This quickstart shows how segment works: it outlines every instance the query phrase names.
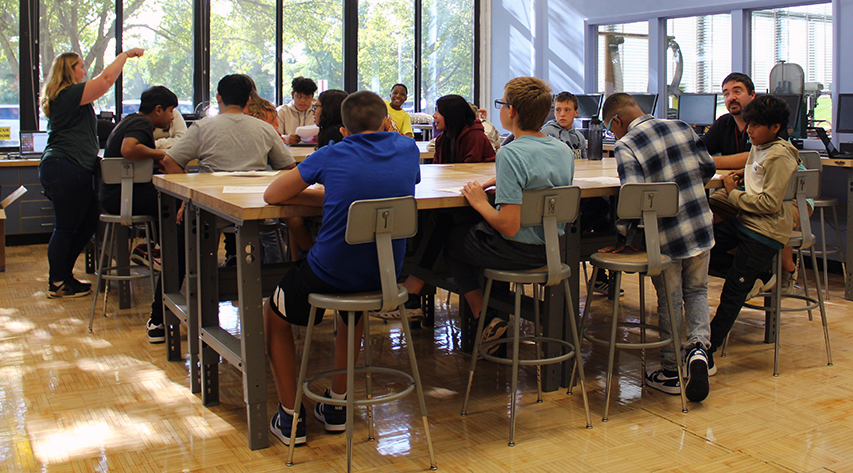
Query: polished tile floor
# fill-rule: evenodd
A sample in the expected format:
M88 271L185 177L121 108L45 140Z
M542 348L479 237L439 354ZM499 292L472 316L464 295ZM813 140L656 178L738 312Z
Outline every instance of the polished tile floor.
M579 391L569 397L564 390L545 394L543 404L535 403L535 371L522 372L515 448L507 447L510 372L503 366L479 363L468 417L459 417L470 357L462 353L456 300L440 294L436 328L415 331L414 341L427 395L430 422L440 470L456 472L657 471L853 471L853 352L853 303L844 300L841 275L833 275L828 304L834 366L827 366L820 323L799 315L785 316L782 332L781 377L772 377L773 347L763 343L763 314L744 310L732 333L728 358L718 358L719 375L711 379L710 398L682 413L679 398L641 387L639 352L617 354L618 373L609 422L602 423L605 353L585 343L583 352L593 413L593 429L586 429ZM326 433L313 417L308 418L308 444L296 449L295 466L286 468L286 448L272 437L269 449L250 451L246 445L246 421L239 372L224 362L221 366L221 405L206 409L188 387L187 364L166 362L164 345L149 345L143 329L151 296L147 282L134 283L136 309L116 312L111 298L107 318L96 318L94 334L86 331L92 296L71 300L47 300L45 244L8 248L8 270L0 275L0 471L217 471L240 472L279 471L345 471L345 436ZM429 467L422 425L417 419L415 398L376 408L377 440L366 442L365 412L358 412L354 469L375 472L422 471ZM398 323L376 323L371 343L380 361L405 368L407 359ZM315 370L328 368L332 323L324 323L318 330ZM636 317L638 305L636 277L626 278L627 293L623 300L625 316ZM610 309L605 298L596 295L590 306L596 320L603 320ZM237 331L233 307L223 303L223 319ZM721 283L713 278L709 294L713 312ZM390 389L394 383L377 378L376 391ZM275 398L270 377L269 413L273 413Z

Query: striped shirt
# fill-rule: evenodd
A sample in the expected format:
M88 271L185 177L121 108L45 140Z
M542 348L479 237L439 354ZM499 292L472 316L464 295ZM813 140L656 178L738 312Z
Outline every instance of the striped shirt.
M675 259L690 258L710 249L714 245L712 218L704 185L715 175L715 165L702 142L689 125L679 120L664 120L645 115L636 119L629 124L627 133L616 143L615 154L621 183L674 182L679 186L679 211L677 216L659 219L661 252Z

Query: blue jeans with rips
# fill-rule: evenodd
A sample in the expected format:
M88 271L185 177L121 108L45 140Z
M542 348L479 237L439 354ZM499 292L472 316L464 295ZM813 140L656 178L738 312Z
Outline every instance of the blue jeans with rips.
M667 295L664 289L663 277L667 278L671 294L677 327L675 336L680 336L683 324L682 319L686 320L686 330L687 342L682 344L685 353L695 346L700 346L706 350L710 348L710 311L707 298L708 270L710 259L710 249L698 255L690 258L673 260L673 265L658 276L652 278L658 297L658 312L661 337L668 337L671 332L667 306ZM677 370L677 365L672 345L665 345L660 351L662 367L667 370Z

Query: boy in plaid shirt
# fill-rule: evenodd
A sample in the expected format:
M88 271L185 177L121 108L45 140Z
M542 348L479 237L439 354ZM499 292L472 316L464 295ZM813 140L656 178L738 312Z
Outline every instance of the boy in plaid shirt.
M659 220L661 252L673 258L673 266L652 279L658 294L658 314L662 337L668 337L672 332L667 314L667 297L672 297L676 321L680 326L683 312L686 321L687 341L685 345L687 372L685 394L692 402L701 402L709 394L709 368L707 351L710 347L710 319L707 297L707 286L710 251L714 244L712 221L704 186L715 175L715 165L702 142L689 125L677 120L663 120L644 114L630 95L618 93L608 97L602 111L604 122L618 139L615 150L621 184L643 182L676 182L679 188L679 211L677 216ZM645 373L646 384L669 394L681 394L677 373L676 355L669 344L661 349L661 369ZM663 277L667 278L671 294L665 293ZM680 336L681 326L675 329L676 336Z

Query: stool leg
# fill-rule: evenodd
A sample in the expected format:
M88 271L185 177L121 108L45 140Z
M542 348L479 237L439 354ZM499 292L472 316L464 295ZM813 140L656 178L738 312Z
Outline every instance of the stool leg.
M520 332L521 310L521 293L519 289L522 285L516 284L515 299L513 319L513 351L512 364L511 383L510 428L510 433L508 445L511 447L515 445L514 439L517 396L518 376L520 353Z
M366 312L361 315L364 321L363 340L364 347L365 367L371 367L371 352L369 332L370 332L370 317ZM374 426L373 407L372 403L367 405L368 421L368 441L374 441ZM366 397L368 400L372 399L372 376L370 371L366 371ZM348 392L352 393L353 389L348 384ZM409 343L408 338L406 343Z
M827 355L827 362L828 366L832 366L833 364L831 356L830 342L824 300L821 295L821 289L819 285L819 274L815 274L818 281L818 285L816 291L817 293L825 339L825 343ZM817 259L813 245L810 249L813 267L816 268L816 263Z
M781 249L776 259L775 270L777 276L775 286L773 293L773 302L774 308L773 312L774 318L774 371L773 375L777 377L779 376L779 371L778 366L780 339L781 317L782 313L781 309L782 305L781 286L782 264Z
M676 316L673 306L673 302L667 276L663 275L664 286L667 296L667 307L670 319L671 334L674 352L677 365L679 384L682 388L681 390L682 412L688 413L686 396L684 390L685 385L682 372L681 335L677 329Z
M149 264L149 276L151 287L152 293L152 297L155 290L154 261L153 252L154 247L151 236L152 232L151 227L153 223L147 222L144 225L145 228L146 246L148 252Z
M844 279L845 285L846 287L847 274L846 270L845 255L844 253L845 249L844 245L841 239L841 234L837 215L836 206L833 206L832 209L837 241L837 245L839 252L841 256L840 260L842 265L842 272ZM827 300L829 299L828 284L827 282Z
M825 299L829 301L830 297L828 287L829 287L828 280L828 250L826 242L825 229L825 221L824 208L820 206L820 216L821 238L821 245L823 261L824 284L825 290ZM838 243L840 246L840 239Z
M94 286L95 290L93 296L92 309L88 329L90 333L93 331L93 322L98 299L98 293L102 280L102 268L104 268L105 251L106 245L102 245L99 259L96 268L96 282ZM107 224L105 228L104 244L108 238L111 225Z
M422 417L430 461L430 470L436 470L437 466L435 458L435 454L431 438L430 428L428 420L425 399L414 348L408 316L404 304L400 304L399 309L401 313L402 328L410 361L413 377L415 381L420 410Z
M640 324L645 325L646 321L645 298L645 281L642 273L638 273L639 279L640 309ZM641 373L643 380L642 385L645 385L645 375L647 367L646 360L646 354L645 349L640 349L641 357ZM640 333L640 342L645 344L646 338L645 328L641 326Z
M115 225L111 225L112 227L112 231L109 236L110 237L107 241L107 266L110 266L112 263L112 259L117 257L114 251L116 251L116 240L117 228ZM109 289L109 280L106 280L104 289L103 308L104 316L106 316L107 305ZM103 268L102 271L103 274Z
M729 340L730 332L729 332L723 342L721 349L721 358L726 358L727 356L727 345Z
M461 414L462 416L466 416L469 397L472 385L474 373L479 352L482 334L484 329L484 322L490 296L493 280L487 279L483 304L478 322L478 326L473 349L471 363L469 367L469 371L468 384L466 390L466 394L463 403Z
M533 284L534 302L534 323L535 337L539 337L541 332L540 331L540 286L537 284ZM537 403L543 402L542 395L542 386L541 365L536 365L537 377ZM541 348L541 344L538 342L534 342L536 353L536 359L542 359ZM522 286L522 292L523 290L523 284Z
M317 310L317 307L311 306L301 362L296 395L294 405L294 420L291 433L291 439L296 439L296 430L299 420L299 415L301 411L301 405L310 349ZM287 466L292 466L295 446L295 441L291 441L288 450Z
M810 297L810 293L808 285L808 279L803 262L802 248L797 248L797 252L798 258L796 264L797 272L803 274L803 288L804 296L808 298ZM811 309L808 310L809 321L813 321L813 313Z
M570 325L575 354L574 356L575 368L572 372L574 378L574 373L577 371L584 404L586 422L588 430L592 428L592 424L585 382L585 375L583 369L583 362L581 354L579 334L575 316L573 312L573 303L571 297L571 293L568 280L564 278L563 282L568 311L568 317Z
M347 400L346 427L347 451L347 473L352 472L352 449L354 424L354 379L355 359L354 355L355 351L355 312L351 311L347 311L348 320L347 331L347 370L346 374L348 395Z
M614 365L616 346L616 337L618 322L618 312L620 299L618 296L614 298L612 313L610 341L608 349L608 362L606 378L605 395L605 403L604 414L602 419L603 423L608 421L609 405L611 390L613 366ZM615 276L615 294L619 294L621 288L622 272L618 271Z
M580 325L578 334L581 340L582 340L586 318L588 313L593 291L593 284L587 284L587 295L580 322ZM570 396L572 393L576 375L576 370L572 370L572 373L567 392ZM597 276L599 269L593 265L593 270L592 277L594 280ZM575 348L580 353L580 344ZM565 294L570 294L567 290Z

